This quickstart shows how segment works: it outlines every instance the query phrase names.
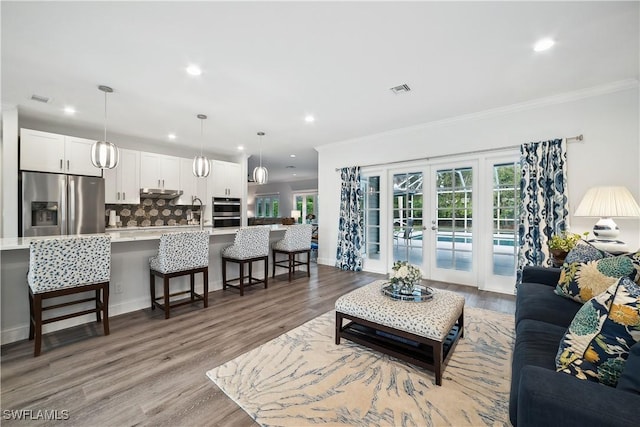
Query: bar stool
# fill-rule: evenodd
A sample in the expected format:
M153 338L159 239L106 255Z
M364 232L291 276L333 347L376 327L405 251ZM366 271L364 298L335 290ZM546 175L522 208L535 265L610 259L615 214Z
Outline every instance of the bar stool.
M284 238L274 243L272 248L273 256L273 270L272 277L275 277L275 267L288 268L288 281L292 281L292 275L296 268L301 265L306 265L307 271L307 277L310 277L311 240L313 226L309 224L296 224L288 227L285 232ZM296 259L297 254L306 253L306 261L300 261ZM278 261L276 256L279 253L287 255L287 259Z
M149 259L150 271L150 283L151 309L154 310L156 306L164 310L166 320L170 318L170 309L199 300L203 300L204 308L208 307L208 272L209 250L209 233L205 231L187 231L189 232L165 233L160 236L158 255ZM171 278L186 275L190 275L190 289L171 294L169 290L169 282ZM203 295L195 293L195 273L203 273ZM156 298L155 287L155 276L163 278L164 295ZM179 295L190 294L190 299L170 304L170 298Z
M268 288L268 264L270 227L258 226L240 228L236 234L234 244L226 247L221 251L222 259L222 267L223 291L228 287L239 289L241 297L244 295L244 287L257 284L264 283L264 288ZM227 280L226 267L227 262L239 263L239 277ZM253 263L257 261L264 261L264 278L260 279L253 277L252 269ZM244 266L248 263L248 278L244 273ZM231 283L238 281L238 286ZM249 280L245 284L245 279Z
M111 255L111 245L110 236L104 235L87 236L67 237L31 241L30 245L29 269L27 277L29 288L30 321L29 340L35 339L34 358L41 354L42 325L95 312L97 323L103 323L104 335L109 335L108 309ZM43 313L48 310L94 301L96 307L49 318L43 320ZM43 306L44 301L53 298L90 291L95 291L95 296L61 303ZM102 290L102 299L99 297Z

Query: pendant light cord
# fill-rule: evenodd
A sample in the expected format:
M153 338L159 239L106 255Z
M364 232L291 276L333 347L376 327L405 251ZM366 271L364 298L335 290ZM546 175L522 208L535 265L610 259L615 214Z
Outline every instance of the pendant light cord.
M200 119L201 121L201 158L203 155L203 120L205 119Z
M263 135L260 135L260 168L262 168L262 141Z
M106 143L107 139L107 93L105 90L104 95L105 99L104 104L104 140Z

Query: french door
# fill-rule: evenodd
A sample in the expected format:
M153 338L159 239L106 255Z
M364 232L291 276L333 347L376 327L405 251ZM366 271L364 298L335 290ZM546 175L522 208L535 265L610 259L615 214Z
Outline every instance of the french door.
M389 170L390 187L389 191L392 216L389 226L390 232L388 243L392 249L388 252L392 255L389 265L396 261L407 261L422 268L425 278L458 283L475 285L475 274L474 227L473 214L476 166L473 162L430 165L406 170Z
M451 159L399 168L366 169L363 175L364 265L366 271L389 273L395 261L407 261L421 267L425 278L442 281L476 286L481 289L508 293L512 292L515 274L517 226L519 198L519 170L517 153L506 152L466 159Z
M476 285L477 269L477 231L474 219L474 206L478 204L476 200L477 186L477 171L476 162L465 162L431 165L429 169L430 182L428 198L429 202L429 222L423 239L428 246L428 259L425 268L430 279L472 285Z

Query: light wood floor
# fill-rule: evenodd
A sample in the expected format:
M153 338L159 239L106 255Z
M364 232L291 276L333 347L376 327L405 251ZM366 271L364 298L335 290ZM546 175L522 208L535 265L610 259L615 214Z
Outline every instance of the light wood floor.
M295 280L288 284L285 274L269 281L269 289L253 287L242 297L232 290L211 292L207 310L200 305L180 307L173 312L171 319L165 321L161 311L148 309L110 318L111 335L105 337L95 324L78 327L45 335L42 355L34 359L32 342L24 341L3 346L1 350L1 410L68 410L70 419L64 425L98 426L117 425L251 426L255 422L207 378L205 372L238 356L332 309L338 296L384 276L368 273L344 272L332 267L313 265L310 279L300 272ZM455 291L466 295L466 305L510 313L515 311L515 297L479 291L471 287L432 282L431 286ZM2 425L26 425L24 421L10 421L2 419Z

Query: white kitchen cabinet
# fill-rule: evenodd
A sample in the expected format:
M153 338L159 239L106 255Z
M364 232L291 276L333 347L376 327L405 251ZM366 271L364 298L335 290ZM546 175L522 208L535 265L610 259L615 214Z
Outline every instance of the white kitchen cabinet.
M212 171L210 176L211 178L208 184L212 189L211 193L213 197L223 197L242 198L242 185L241 166L240 164L216 160L212 160Z
M20 132L20 170L26 170L44 172L65 173L77 175L102 176L102 170L94 166L91 162L91 147L95 141L86 139L22 128Z
M183 195L176 201L176 204L187 205L191 205L194 197L197 197L201 199L203 204L209 204L206 199L207 193L207 178L199 178L193 175L193 159L180 158L180 185L178 188L183 191Z
M140 152L132 150L120 149L120 154L119 163L115 169L104 169L105 187L105 203L120 204L140 204Z
M180 158L154 153L140 152L140 188L146 188L161 189L176 190L180 189Z

